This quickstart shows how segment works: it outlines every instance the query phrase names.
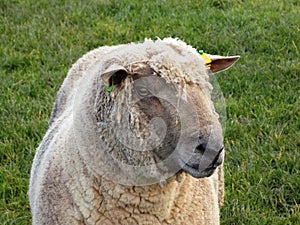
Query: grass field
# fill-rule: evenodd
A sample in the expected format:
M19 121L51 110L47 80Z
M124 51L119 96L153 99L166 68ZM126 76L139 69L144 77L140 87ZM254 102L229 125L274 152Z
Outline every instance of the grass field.
M241 59L232 69L216 75L226 100L227 110L225 145L227 151L225 164L226 174L226 200L221 212L221 224L261 224L291 224L300 224L300 60L300 0L199 0L145 1L139 0L110 1L92 0L88 1L0 0L0 156L0 224L30 225L31 220L27 195L30 169L35 150L45 133L51 110L57 92L72 63L87 51L102 45L110 45L142 40L146 37L178 37L197 48L202 49L212 54L232 55L241 54Z

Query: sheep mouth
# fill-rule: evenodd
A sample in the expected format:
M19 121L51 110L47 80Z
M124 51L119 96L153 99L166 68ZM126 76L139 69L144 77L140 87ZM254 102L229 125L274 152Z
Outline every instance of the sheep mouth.
M182 168L182 170L189 174L195 178L202 178L211 176L215 171L217 167L210 167L203 170L199 170L199 168L196 168L187 164L185 164Z
M180 160L180 163L181 169L195 178L202 178L211 176L215 171L222 163L223 162L223 158L221 155L223 149L224 148L220 149L218 153L213 159L209 165L205 168L201 168L201 161L200 161L197 163L196 164L194 160L192 161L185 162L182 160ZM197 155L200 155L198 154L192 157L198 158L197 157ZM198 156L200 159L201 157Z

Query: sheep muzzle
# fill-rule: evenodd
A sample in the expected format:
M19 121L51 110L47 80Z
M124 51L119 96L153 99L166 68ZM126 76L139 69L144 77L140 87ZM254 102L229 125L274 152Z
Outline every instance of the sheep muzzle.
M182 166L183 171L184 171L196 178L201 178L210 176L213 174L217 167L221 165L223 161L223 152L224 148L222 147L218 150L216 151L209 149L202 150L203 147L201 145L196 147L196 150L191 159L183 165ZM198 151L199 146L201 149L199 153Z

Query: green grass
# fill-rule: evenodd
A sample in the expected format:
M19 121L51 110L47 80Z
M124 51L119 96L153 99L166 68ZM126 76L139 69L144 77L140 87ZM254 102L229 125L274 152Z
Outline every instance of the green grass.
M226 172L226 200L221 212L222 224L279 224L300 224L300 122L299 118L300 74L300 2L296 0L207 0L191 1L187 0L159 1L120 1L96 0L86 1L0 0L0 128L0 224L30 224L31 220L27 195L30 169L35 150L47 129L47 124L56 93L72 63L87 51L102 45L110 45L142 40L146 37L150 38L171 36L181 38L191 45L213 54L233 55L237 54L241 55L240 61L230 70L217 75L221 87L227 102L226 140L225 144L227 152L225 164Z

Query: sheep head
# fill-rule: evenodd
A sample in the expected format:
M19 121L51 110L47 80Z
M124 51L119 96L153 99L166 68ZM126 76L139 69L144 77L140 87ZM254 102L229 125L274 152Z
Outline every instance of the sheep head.
M75 129L76 138L91 139L94 144L87 146L79 146L83 158L88 161L93 171L117 182L130 185L144 185L163 181L181 171L185 171L197 179L212 175L215 170L223 161L223 141L222 128L220 124L211 99L211 88L208 75L229 68L239 57L225 57L206 55L212 60L208 67L202 58L193 49L179 41L171 42L166 41L149 41L143 44L131 44L109 54L88 73L96 75L89 84L90 88L83 88L83 93L78 96L89 96L90 103L93 107L88 109L86 118L82 117L83 108L75 109L75 124L81 124L85 121L86 126ZM84 100L78 97L79 104L88 105L79 102ZM138 53L132 53L135 49Z

